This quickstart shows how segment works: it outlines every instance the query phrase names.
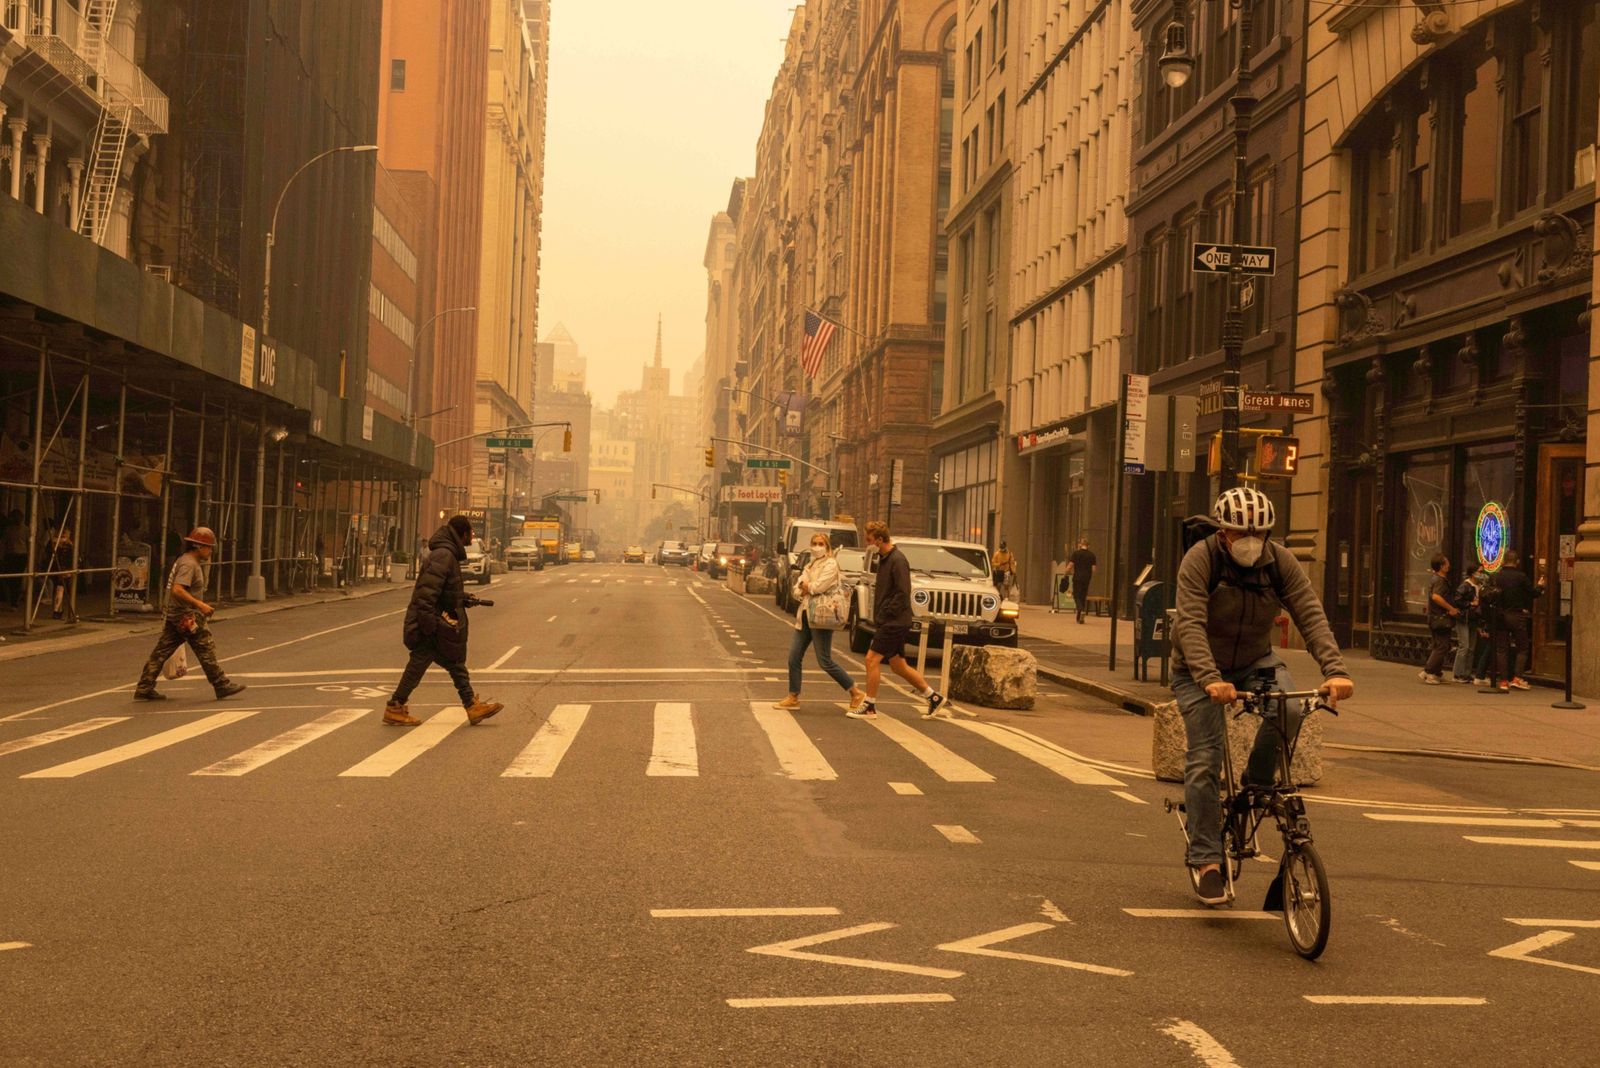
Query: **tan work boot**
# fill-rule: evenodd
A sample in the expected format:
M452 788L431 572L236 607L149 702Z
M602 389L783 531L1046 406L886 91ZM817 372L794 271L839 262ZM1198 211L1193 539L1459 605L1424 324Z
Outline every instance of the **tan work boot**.
M475 694L473 704L466 709L467 716L469 724L474 726L491 717L503 709L503 704L496 702L486 702L480 696Z
M797 694L790 693L781 700L773 704L773 709L784 710L794 710L800 708L800 702Z
M391 701L386 706L382 722L388 725L412 726L420 724L422 721L410 715L408 705Z

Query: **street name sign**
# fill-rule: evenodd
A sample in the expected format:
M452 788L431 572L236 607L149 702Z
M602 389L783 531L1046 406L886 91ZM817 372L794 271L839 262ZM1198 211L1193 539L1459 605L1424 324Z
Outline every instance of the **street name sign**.
M581 503L589 501L590 498L585 494L561 494L553 497L554 500Z
M746 458L745 465L747 469L768 469L789 470L792 466L792 460L780 458Z
M1227 273L1232 264L1232 245L1209 243L1194 243L1192 247L1192 271L1202 273ZM1271 246L1241 246L1243 274L1270 275L1275 274L1277 249Z
M534 440L530 437L519 437L501 438L489 437L486 442L486 447L490 449L516 449L531 448Z
M1313 411L1314 395L1309 393L1257 393L1245 392L1243 400L1244 411L1281 411L1308 414Z

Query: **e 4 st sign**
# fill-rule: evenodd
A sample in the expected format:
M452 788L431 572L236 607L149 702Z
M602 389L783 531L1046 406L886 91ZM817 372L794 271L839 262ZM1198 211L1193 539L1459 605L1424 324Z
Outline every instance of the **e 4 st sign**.
M1208 243L1194 243L1192 247L1192 271L1200 273L1227 273L1231 268L1233 246L1228 244ZM1271 246L1241 246L1243 273L1253 275L1275 275L1277 249Z

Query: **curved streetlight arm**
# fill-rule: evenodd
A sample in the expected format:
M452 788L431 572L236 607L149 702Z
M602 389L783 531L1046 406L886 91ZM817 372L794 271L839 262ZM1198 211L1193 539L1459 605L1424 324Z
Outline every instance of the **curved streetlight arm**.
M481 437L541 428L560 427L565 427L570 430L571 426L570 421L553 421L549 422L514 425L482 431L441 442L436 444L436 449Z
M819 472L825 475L829 474L827 469L795 456L770 447L751 442L723 437L713 437L711 440L739 446L748 449L754 449L788 459L803 466Z
M302 173L313 164L331 155L342 152L363 153L379 151L377 145L337 146L324 151L309 159L293 172L281 189L275 203L266 237L266 248L263 277L261 332L264 336L270 336L270 317L271 305L270 294L272 259L278 217L289 189Z

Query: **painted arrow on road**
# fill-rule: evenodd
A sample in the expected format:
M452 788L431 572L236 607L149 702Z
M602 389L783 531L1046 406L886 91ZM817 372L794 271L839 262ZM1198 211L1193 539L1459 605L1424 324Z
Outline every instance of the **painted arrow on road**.
M891 929L898 925L888 922L875 922L748 949L750 953L916 975L946 979L955 979L963 976L964 972L887 961L805 952L801 951L807 947Z
M1133 976L1133 972L1121 969L1058 958L989 948L994 945L1056 928L1053 924L1036 922L1023 924L938 946L938 950L1016 960L1120 977Z

